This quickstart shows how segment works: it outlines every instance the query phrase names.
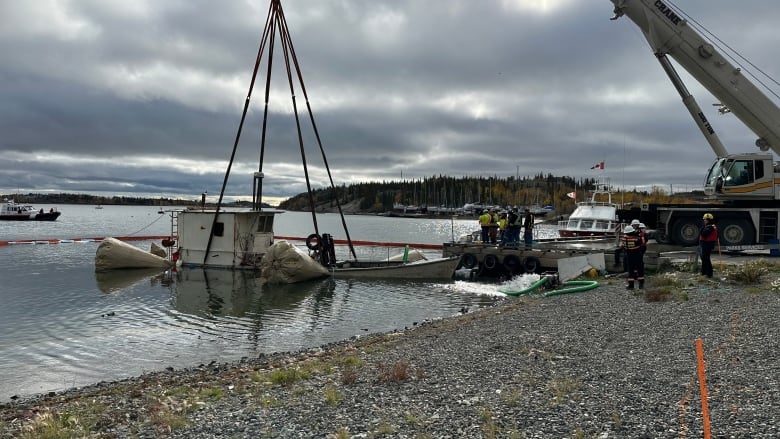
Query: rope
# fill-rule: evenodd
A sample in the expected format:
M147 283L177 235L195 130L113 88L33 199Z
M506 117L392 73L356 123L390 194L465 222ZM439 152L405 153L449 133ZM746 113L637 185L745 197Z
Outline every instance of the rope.
M163 218L163 215L159 215L155 220L146 226L127 236L132 236L137 234L153 225L154 224L162 218Z

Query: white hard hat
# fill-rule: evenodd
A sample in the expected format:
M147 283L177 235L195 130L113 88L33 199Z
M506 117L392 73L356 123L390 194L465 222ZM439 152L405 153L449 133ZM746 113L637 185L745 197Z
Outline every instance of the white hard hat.
M629 233L633 233L635 231L633 227L631 225L627 225L624 229L623 232L627 234Z
M630 224L633 226L636 225L640 224L639 220L637 219L633 219L635 220L632 220Z
M641 230L641 228L646 228L645 224L643 223L639 223L638 226Z

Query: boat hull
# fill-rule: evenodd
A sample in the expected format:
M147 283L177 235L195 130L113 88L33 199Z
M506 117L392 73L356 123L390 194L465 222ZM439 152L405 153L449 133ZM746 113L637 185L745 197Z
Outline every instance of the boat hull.
M56 221L59 216L60 216L61 212L56 211L54 212L38 213L33 215L25 213L19 214L6 214L0 215L0 220L5 221Z
M426 279L449 280L453 278L456 269L460 261L460 257L452 257L429 260L424 260L405 264L397 261L378 261L374 262L354 261L340 263L329 269L332 276L338 278L393 279Z

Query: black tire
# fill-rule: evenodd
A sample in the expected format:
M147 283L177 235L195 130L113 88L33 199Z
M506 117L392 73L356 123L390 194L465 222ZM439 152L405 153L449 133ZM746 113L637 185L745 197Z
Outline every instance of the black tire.
M491 254L489 254L485 256L484 261L484 267L489 270L491 270L495 269L498 264L498 259L495 255Z
M507 272L511 275L518 274L524 271L520 258L516 255L510 255L505 256L503 262L503 266Z
M672 241L678 245L689 246L698 245L700 225L699 221L693 217L684 217L677 219L672 229Z
M478 261L475 255L473 254L467 253L462 256L461 263L462 266L467 269L471 269L475 267L477 265Z
M725 218L717 222L719 237L721 245L725 246L748 245L753 244L755 232L747 220Z
M537 272L540 268L540 262L538 258L531 256L525 258L523 262L523 266L525 270L525 272L529 273L533 273Z
M313 233L308 236L306 240L306 246L311 250L319 250L321 246L321 242L322 240L320 236L315 233Z

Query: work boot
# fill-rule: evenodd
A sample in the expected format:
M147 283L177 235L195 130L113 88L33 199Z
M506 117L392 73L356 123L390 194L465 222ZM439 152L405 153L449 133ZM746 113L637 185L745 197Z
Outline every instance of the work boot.
M640 280L639 283L638 287L639 289L643 289L644 287L644 280Z
M634 281L629 281L626 287L627 290L633 290L634 288Z

